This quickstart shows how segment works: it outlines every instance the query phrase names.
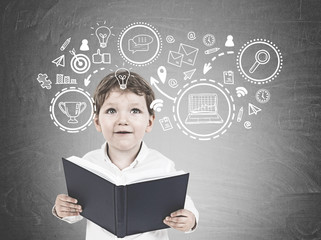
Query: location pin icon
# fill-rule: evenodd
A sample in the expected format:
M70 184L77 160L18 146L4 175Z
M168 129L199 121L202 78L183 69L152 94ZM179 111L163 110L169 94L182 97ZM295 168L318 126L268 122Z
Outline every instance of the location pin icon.
M157 71L159 77L162 83L164 84L166 80L167 72L166 68L164 66L160 66Z

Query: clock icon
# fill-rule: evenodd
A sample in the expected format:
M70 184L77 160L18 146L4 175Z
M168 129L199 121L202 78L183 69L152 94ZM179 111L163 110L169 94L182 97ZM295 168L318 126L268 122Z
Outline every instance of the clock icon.
M270 96L271 96L269 91L265 89L259 89L256 93L255 95L256 99L259 103L266 103L270 100Z
M203 41L204 45L208 47L210 47L214 45L215 43L215 38L213 34L206 34L205 36L204 34Z

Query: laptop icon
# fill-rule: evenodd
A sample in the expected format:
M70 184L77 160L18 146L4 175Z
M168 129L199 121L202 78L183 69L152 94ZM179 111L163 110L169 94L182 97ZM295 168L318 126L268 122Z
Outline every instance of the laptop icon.
M198 94L189 94L188 99L188 114L185 121L185 124L213 124L211 123L218 124L223 123L223 119L222 118L218 113L218 98L217 94L213 93L202 93Z

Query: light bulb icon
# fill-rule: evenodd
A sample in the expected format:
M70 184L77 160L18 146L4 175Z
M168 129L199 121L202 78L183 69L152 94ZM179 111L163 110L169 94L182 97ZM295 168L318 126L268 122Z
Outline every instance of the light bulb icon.
M116 70L115 75L116 78L120 86L120 90L121 89L123 90L127 88L127 83L130 76L130 73L128 69L124 68L120 68Z
M109 28L105 26L101 26L97 28L95 32L99 42L101 48L106 48L107 46L108 40L111 34L111 32L110 28Z

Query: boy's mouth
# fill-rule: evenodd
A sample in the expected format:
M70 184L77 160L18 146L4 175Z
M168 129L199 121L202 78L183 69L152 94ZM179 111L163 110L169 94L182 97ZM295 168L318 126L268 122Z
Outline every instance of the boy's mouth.
M118 131L114 133L118 134L130 134L133 132L125 131Z

